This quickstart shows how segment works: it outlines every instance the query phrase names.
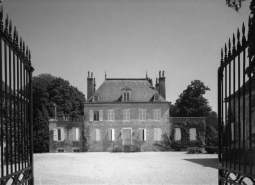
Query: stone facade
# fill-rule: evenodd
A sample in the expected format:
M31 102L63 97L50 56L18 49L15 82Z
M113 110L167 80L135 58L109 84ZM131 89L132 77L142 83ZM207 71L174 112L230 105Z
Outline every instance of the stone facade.
M155 128L160 129L162 134L170 132L169 113L169 102L161 103L143 103L125 103L89 104L85 104L85 117L88 118L90 117L89 113L92 109L92 111L103 111L103 119L100 121L91 121L88 119L86 119L85 123L89 128L90 132L90 136L88 142L89 147L88 151L110 151L114 149L114 148L123 147L123 137L122 130L126 128L130 128L132 133L132 144L138 148L142 151L152 151L157 149L153 144L159 140L155 135ZM123 121L123 109L130 109L130 121ZM146 110L146 119L143 121L139 120L139 109ZM154 121L154 109L160 110L161 116L159 121ZM108 110L114 110L115 117L114 121L108 121ZM146 129L146 140L140 138L139 130ZM93 132L95 129L99 129L100 137L98 140L93 136ZM114 129L114 140L109 139L109 129Z

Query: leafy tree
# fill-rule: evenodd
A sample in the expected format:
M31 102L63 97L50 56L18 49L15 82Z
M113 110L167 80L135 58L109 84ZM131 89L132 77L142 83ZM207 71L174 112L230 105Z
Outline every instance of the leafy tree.
M49 74L41 74L33 78L33 105L34 125L33 129L34 135L34 152L48 152L49 134L49 123L48 121L50 117L53 117L54 107L55 103L57 107L57 117L63 116L70 117L78 117L83 116L84 112L83 111L84 107L85 95L81 92L75 87L71 86L69 82L61 78L53 76Z
M178 115L178 113L176 105L174 105L170 104L169 115L172 117L177 117Z
M208 103L207 99L203 97L206 91L210 90L210 88L204 85L204 83L199 80L195 80L191 82L191 85L188 85L187 89L183 91L184 92L179 95L179 97L176 101L177 115L181 117L203 117L207 115L211 111L211 107L208 104Z
M206 127L205 140L206 146L218 146L218 120L217 113L214 111L212 111L205 117Z

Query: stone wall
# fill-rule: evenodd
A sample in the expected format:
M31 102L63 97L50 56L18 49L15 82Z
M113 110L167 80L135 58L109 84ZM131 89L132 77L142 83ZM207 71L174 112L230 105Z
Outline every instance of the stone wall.
M117 104L93 104L85 105L85 126L89 128L90 132L88 140L88 151L109 151L114 148L122 146L122 136L121 132L123 128L132 128L132 145L133 145L139 148L143 151L152 151L157 149L153 144L158 141L154 141L154 128L159 128L162 130L162 134L169 133L171 125L169 121L169 108L168 103L121 103ZM95 110L103 110L103 121L89 121L89 110L97 111ZM123 116L122 109L130 108L130 121L128 122L123 121ZM139 129L141 128L146 129L146 141L140 141L139 136ZM139 121L139 109L146 109L146 121ZM154 121L154 109L161 109L161 121ZM108 141L108 129L115 129L115 141ZM93 129L99 129L101 138L100 141L95 141L95 138L93 138ZM115 121L108 121L108 110L113 108L115 115Z

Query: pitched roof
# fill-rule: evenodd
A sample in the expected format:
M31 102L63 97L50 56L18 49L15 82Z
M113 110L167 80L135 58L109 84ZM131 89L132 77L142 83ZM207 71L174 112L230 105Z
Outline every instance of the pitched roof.
M96 94L100 96L100 102L112 102L121 101L122 94L124 89L128 89L130 91L131 89L131 96L132 102L148 102L153 101L153 98L154 94L158 93L158 92L150 83L147 78L143 79L122 79L110 78L106 78L104 82L101 85L96 91L94 94ZM160 94L159 99L162 102L166 102L166 101ZM93 97L92 97L87 101L91 102Z

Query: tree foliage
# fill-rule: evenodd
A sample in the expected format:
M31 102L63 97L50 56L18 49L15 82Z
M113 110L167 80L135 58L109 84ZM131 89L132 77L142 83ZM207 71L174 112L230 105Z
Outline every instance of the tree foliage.
M84 107L85 95L76 88L72 86L69 82L61 78L53 76L49 74L41 74L34 77L33 80L33 104L34 126L34 152L47 152L48 150L49 126L48 128L49 123L48 121L50 117L53 117L54 107L54 103L57 108L57 117L74 117L72 118L83 116L84 112L83 111Z
M208 104L208 100L202 96L206 93L206 91L210 90L210 88L204 85L204 83L199 80L193 80L190 85L188 85L187 89L183 91L184 92L179 95L179 97L176 101L176 105L177 111L176 116L183 117L203 117L207 115L211 110L211 108Z

